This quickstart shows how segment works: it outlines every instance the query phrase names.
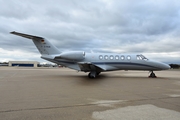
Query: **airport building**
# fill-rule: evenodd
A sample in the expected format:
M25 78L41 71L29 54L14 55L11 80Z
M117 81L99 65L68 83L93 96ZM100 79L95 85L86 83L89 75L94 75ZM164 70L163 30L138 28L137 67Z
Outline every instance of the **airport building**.
M39 62L35 61L9 61L9 65L10 67L14 66L25 67L38 67Z

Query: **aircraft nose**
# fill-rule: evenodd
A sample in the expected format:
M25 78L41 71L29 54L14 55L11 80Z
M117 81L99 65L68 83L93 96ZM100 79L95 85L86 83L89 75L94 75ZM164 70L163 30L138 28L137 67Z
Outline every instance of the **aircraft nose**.
M163 70L167 70L171 68L168 64L162 63L161 67Z
M157 69L158 70L167 70L171 68L168 64L156 61L151 61L152 65L153 63L154 65Z

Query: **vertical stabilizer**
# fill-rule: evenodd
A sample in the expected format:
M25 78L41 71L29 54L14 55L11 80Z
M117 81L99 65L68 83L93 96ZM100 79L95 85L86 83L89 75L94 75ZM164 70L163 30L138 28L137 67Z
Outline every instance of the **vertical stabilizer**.
M30 35L22 33L14 32L12 32L10 33L16 35L30 39L32 39L37 48L42 55L48 55L59 54L60 53L58 49L47 40L45 38L37 36Z

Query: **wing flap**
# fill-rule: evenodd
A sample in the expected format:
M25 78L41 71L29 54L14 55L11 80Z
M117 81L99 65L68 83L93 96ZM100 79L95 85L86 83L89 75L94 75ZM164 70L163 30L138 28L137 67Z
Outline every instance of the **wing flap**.
M92 63L79 62L78 64L81 70L82 71L86 72L93 71L99 71L99 72L107 70L105 68L105 66L101 65L99 66L98 64L98 66Z
M91 71L90 65L92 64L90 63L78 63L79 66L81 70L82 71L86 72Z

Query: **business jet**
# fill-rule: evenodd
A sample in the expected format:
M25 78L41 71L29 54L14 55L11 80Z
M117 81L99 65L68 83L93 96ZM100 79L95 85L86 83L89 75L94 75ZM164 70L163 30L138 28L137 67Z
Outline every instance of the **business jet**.
M152 71L165 70L170 69L170 65L161 62L150 60L143 55L141 54L131 54L105 53L89 53L82 51L77 51L61 52L53 45L46 39L42 37L26 34L13 31L14 32L9 32L12 34L27 38L32 40L39 51L41 55L41 58L54 63L73 69L78 71L89 72L88 77L91 78L95 78L102 72L120 70L140 70L149 71L151 72L149 77L155 78L156 76L154 72Z

